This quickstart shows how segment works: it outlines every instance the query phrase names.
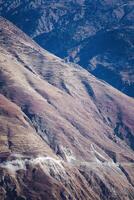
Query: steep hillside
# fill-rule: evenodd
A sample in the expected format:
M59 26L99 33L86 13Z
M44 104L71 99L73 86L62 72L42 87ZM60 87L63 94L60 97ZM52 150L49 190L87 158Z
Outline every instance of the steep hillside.
M1 17L0 20L0 104L0 198L8 200L20 199L25 200L64 200L91 200L134 200L134 194L134 100L105 83L98 80L88 72L77 65L71 64L67 64L61 59L42 49L22 32Z
M79 64L97 77L106 81L128 95L134 97L134 69L133 50L134 44L133 40L134 26L134 5L133 0L80 0L55 0L51 1L45 0L37 0L33 1L29 0L20 1L2 0L0 3L0 14L16 24L19 27L33 38L44 48L59 56L68 60Z

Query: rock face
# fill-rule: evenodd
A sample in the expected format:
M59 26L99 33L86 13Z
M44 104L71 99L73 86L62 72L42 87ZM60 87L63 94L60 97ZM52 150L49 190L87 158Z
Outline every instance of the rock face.
M52 1L44 0L37 0L33 1L29 0L19 1L12 0L0 1L1 15L13 22L24 31L32 37L44 48L59 56L68 60L79 64L97 77L106 81L128 95L134 97L134 71L133 50L134 42L133 44L134 20L134 5L133 0L80 0L56 0Z
M27 200L91 200L134 200L134 194L134 100L105 83L96 79L95 77L79 66L75 64L68 64L63 60L49 53L41 48L21 31L4 19L0 17L0 199L12 200L16 199Z

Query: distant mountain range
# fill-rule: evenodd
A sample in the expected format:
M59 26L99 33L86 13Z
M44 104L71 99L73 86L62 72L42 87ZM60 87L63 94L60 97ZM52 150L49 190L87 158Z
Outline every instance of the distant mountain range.
M130 96L134 97L134 57L133 59L134 45L133 37L134 33L134 4L133 0L59 0L33 0L35 1L27 0L20 1L12 0L0 0L0 14L14 23L36 41L44 48L64 59L67 61L77 63L82 66L97 77L109 83L126 94Z
M55 56L43 49L16 27L12 24L4 19L0 17L0 199L3 200L102 200L133 200L134 198L134 139L134 100L107 84L99 80L78 65L72 64L68 64L63 60Z

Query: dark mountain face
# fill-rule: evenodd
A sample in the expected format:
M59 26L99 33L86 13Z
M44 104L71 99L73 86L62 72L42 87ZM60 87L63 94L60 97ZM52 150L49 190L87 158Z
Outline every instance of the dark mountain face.
M134 41L133 43L134 23L134 4L132 0L89 0L58 0L54 1L42 0L28 1L30 0L18 1L1 1L0 6L1 9L0 14L13 22L24 31L33 38L44 48L59 56L68 60L79 64L99 78L106 81L123 92L131 96L134 96L134 70L133 49Z
M68 64L63 60L53 55L41 48L21 31L12 24L4 19L0 17L0 200L95 200L134 200L134 104L134 100L107 84L99 80L82 68L73 64Z

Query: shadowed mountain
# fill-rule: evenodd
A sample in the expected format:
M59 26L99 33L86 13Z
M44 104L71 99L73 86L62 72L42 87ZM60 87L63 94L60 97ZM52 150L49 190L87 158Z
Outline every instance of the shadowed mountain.
M78 65L70 64L44 50L18 29L9 22L0 17L0 104L0 198L8 200L20 199L25 200L77 200L102 200L132 200L134 197L134 135L134 100L120 92L104 82L98 80L92 75Z
M115 1L107 0L56 0L52 1L44 0L37 0L33 1L29 0L20 1L2 0L0 3L0 14L14 23L25 32L33 38L44 48L57 55L58 56L75 63L78 63L98 78L105 80L113 86L130 96L134 97L134 62L133 58L134 46L133 36L134 32L134 4L132 0L113 0Z

